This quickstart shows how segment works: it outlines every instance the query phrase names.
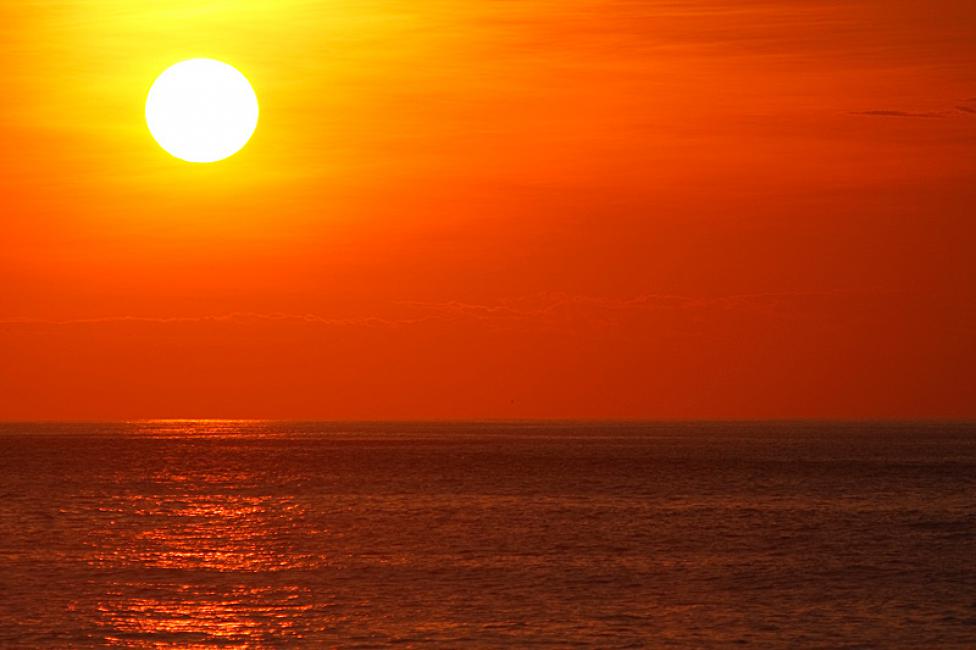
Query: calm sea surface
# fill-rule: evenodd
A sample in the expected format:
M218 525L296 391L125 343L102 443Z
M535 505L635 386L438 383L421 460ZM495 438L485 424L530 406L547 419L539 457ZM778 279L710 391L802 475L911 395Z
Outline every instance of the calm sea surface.
M0 648L380 647L671 647L976 648L976 425L763 423L609 424L605 423L369 424L168 421L107 424L3 424L0 434Z

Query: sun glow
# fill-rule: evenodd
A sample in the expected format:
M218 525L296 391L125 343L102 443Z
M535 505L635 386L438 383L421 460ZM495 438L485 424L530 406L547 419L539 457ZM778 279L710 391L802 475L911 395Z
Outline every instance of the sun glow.
M210 59L191 59L175 64L160 74L151 87L146 102L146 119L150 132L163 149L175 157L188 162L205 163L219 161L232 155L244 147L254 132L258 119L258 103L254 90L243 74L228 64Z

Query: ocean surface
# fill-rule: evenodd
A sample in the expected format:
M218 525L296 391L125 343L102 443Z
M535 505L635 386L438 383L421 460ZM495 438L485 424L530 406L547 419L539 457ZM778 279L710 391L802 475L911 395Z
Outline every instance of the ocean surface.
M0 434L0 647L7 648L515 647L558 648L976 648L976 425L923 423L859 424L795 423L302 423L211 421L158 421L105 424L2 424Z

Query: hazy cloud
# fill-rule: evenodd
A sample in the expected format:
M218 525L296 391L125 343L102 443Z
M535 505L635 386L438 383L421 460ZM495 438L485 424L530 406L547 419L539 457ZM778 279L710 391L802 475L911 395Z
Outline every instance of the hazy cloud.
M0 326L71 326L123 324L151 324L168 325L214 323L241 324L257 322L285 322L336 327L371 328L393 328L427 323L471 320L504 326L515 324L548 327L573 322L611 323L640 314L657 313L690 313L714 311L743 311L777 316L829 302L844 301L863 302L870 296L879 297L889 292L878 292L833 291L734 294L721 296L687 296L668 294L644 294L627 297L607 297L561 293L547 293L508 298L492 303L480 303L457 301L398 301L394 303L412 313L397 317L371 315L334 317L317 314L238 312L215 315L160 317L126 315L82 318L51 319L35 318L0 318Z
M12 318L0 319L0 325L41 325L62 326L96 324L133 323L160 324L207 323L238 323L258 321L268 321L306 323L336 326L352 326L385 327L414 324L431 318L413 318L391 319L374 316L350 317L328 317L315 314L293 314L276 312L268 313L246 312L233 312L229 314L196 316L155 317L123 315L87 318L62 319Z
M944 113L936 112L915 112L896 110L869 110L865 111L860 111L853 113L856 115L879 117L914 118L937 118L944 117Z
M855 300L868 295L879 295L885 292L858 292L835 290L814 292L780 292L739 294L705 297L698 297L667 294L645 294L623 298L616 298L558 293L545 294L508 299L494 304L481 304L455 301L439 302L408 301L401 304L437 312L444 315L471 317L483 320L497 320L514 319L544 321L548 317L570 317L574 314L586 313L611 314L659 311L732 310L741 309L767 311L790 304L841 299Z

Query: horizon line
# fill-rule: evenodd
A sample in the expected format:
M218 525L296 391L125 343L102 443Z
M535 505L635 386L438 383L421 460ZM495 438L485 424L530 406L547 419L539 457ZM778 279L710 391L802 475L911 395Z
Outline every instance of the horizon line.
M893 424L976 424L976 416L966 417L923 417L874 416L870 417L763 417L749 418L727 417L677 418L663 417L656 418L638 417L546 417L418 418L244 418L222 417L106 418L0 419L0 425L35 424L80 424L225 423L263 423L304 424L309 423L332 424L429 424L532 423L619 424L729 423L809 423L832 424L884 423Z

